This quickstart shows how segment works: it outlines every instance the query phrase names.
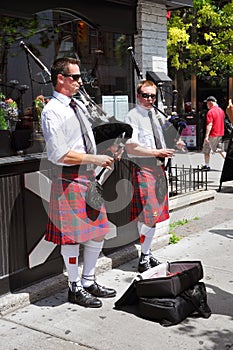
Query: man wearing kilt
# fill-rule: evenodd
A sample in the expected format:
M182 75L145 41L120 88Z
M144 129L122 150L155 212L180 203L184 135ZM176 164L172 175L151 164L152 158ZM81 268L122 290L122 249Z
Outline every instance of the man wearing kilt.
M53 96L43 109L41 118L42 122L43 133L46 143L47 157L54 164L47 229L45 239L61 246L61 251L68 274L68 301L86 307L97 308L102 306L102 302L99 298L115 297L116 290L99 285L95 280L95 267L100 253L102 249L105 235L109 232L109 225L104 205L100 210L90 209L85 200L86 192L90 183L95 177L94 167L99 166L110 170L114 160L112 156L102 154L97 156L94 136L88 118L88 112L83 103L72 98L78 91L82 83L78 59L65 57L55 60L51 68L51 78L54 89ZM80 278L78 266L80 244L83 244L83 269Z
M167 182L164 167L165 157L171 158L174 154L175 150L166 148L161 125L158 119L158 114L152 106L156 99L157 88L153 82L148 80L142 80L137 87L137 103L136 107L130 110L126 117L125 122L129 124L133 127L133 131L132 138L126 142L126 150L129 157L133 162L132 179L134 190L133 197L131 203L131 220L137 220L141 246L141 254L137 270L141 273L161 263L151 254L151 244L155 233L156 223L169 219ZM162 117L159 113L161 119Z

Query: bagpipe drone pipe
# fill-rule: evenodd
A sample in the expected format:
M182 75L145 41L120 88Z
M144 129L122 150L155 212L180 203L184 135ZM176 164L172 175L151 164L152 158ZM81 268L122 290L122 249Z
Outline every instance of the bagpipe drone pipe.
M122 122L118 120L113 116L109 116L99 105L94 102L86 92L82 85L78 92L79 98L85 105L89 113L90 117L89 119L92 125L92 129L94 134L95 140L97 146L98 152L102 153L104 151L113 144L120 147L124 147L125 143L132 135L133 129L129 124Z
M90 97L87 93L83 86L81 86L80 89L75 97L77 97L83 102L87 109L90 115L89 121L91 122L92 127L95 139L97 146L99 152L106 150L110 145L114 144L122 148L129 137L130 138L132 135L132 127L128 124L119 121L113 116L108 116ZM23 48L27 55L30 55L38 66L51 78L51 74L47 67L37 58L22 40L19 45Z
M185 120L176 115L170 115L172 116L168 117L164 124L162 126L163 133L165 141L166 144L168 148L176 148L176 143L178 140L181 134L183 129L186 128L187 124Z

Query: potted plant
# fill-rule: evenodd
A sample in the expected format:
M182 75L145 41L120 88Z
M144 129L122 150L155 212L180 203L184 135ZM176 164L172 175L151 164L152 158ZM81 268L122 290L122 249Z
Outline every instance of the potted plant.
M18 107L16 102L11 99L6 99L5 94L4 96L1 92L0 95L0 157L13 155L14 151L12 145L12 141L11 132L12 128L14 129L15 124L18 120Z
M8 125L6 119L6 108L5 97L4 95L0 93L0 101L1 99L0 106L0 130L6 130L8 129Z
M46 103L45 97L42 95L38 95L40 96L37 96L35 100L35 104L38 120L38 132L42 133L41 118L41 113Z
M15 125L18 120L18 115L19 115L18 111L18 107L16 102L10 98L6 98L1 92L0 94L0 130L11 130L15 128Z

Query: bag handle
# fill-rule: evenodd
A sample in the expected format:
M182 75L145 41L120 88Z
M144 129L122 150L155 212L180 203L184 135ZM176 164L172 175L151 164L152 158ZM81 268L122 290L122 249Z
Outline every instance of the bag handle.
M207 303L207 299L205 286L203 282L200 282L193 286L193 289L189 289L180 294L187 301L191 303L194 307L198 314L204 318L209 318L211 314L211 311ZM198 299L196 296L198 292Z

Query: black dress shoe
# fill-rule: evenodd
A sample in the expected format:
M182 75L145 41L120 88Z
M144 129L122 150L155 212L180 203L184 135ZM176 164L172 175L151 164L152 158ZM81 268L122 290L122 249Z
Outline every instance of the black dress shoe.
M140 260L138 266L138 272L141 273L142 273L152 268L151 263L150 265L150 261L147 260L143 261Z
M94 296L90 294L83 288L80 289L76 292L72 292L69 287L68 297L68 301L71 303L86 307L93 308L98 308L102 306L102 302L98 299L94 297Z
M148 255L141 253L141 255L138 266L138 272L142 273L152 268L153 267L157 266L161 264L161 262L160 262L152 255L151 250ZM144 257L148 256L147 257L147 258ZM148 258L149 255L149 260Z
M161 262L154 257L150 251L149 256L150 265L153 267L155 267L161 264Z
M210 171L210 167L205 165L201 167L201 171L202 170Z
M108 288L105 287L98 284L96 283L98 282L94 282L93 284L88 287L84 287L85 290L89 293L96 297L100 297L105 298L115 297L116 295L116 291L114 289Z

